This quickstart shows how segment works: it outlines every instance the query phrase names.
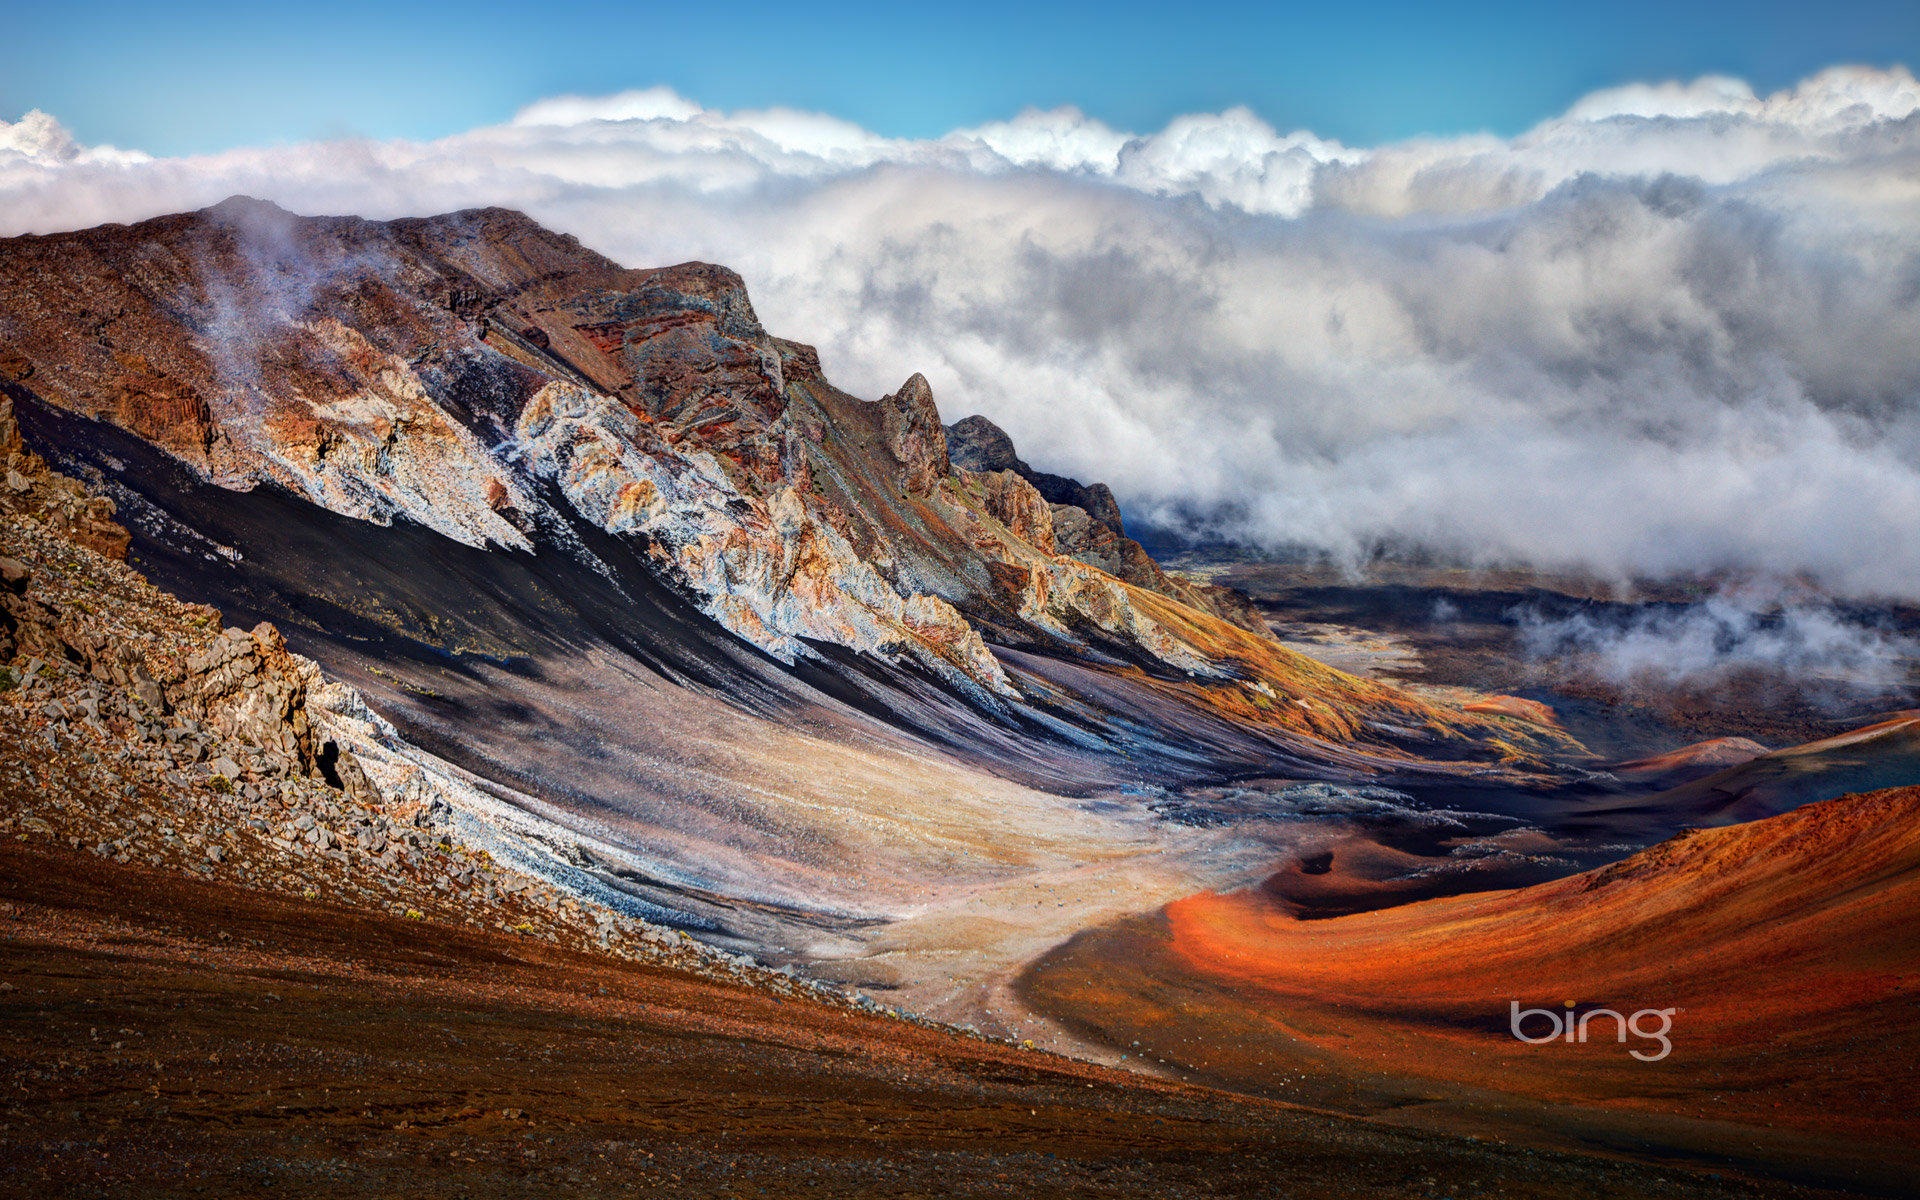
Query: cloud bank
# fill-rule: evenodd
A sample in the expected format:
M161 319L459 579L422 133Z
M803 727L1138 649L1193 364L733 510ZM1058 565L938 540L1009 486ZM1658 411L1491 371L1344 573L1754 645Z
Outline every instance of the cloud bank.
M0 125L0 233L48 231L201 206L241 191L302 211L394 216L483 204L513 205L631 265L709 258L742 271L770 328L818 344L835 380L873 396L924 370L949 418L978 410L1006 427L1036 466L1110 481L1129 512L1270 546L1304 546L1358 562L1382 547L1417 546L1480 563L1519 563L1621 576L1726 572L1811 578L1841 596L1920 598L1920 85L1906 69L1835 68L1769 97L1725 77L1608 89L1518 137L1438 137L1367 148L1273 128L1245 109L1183 116L1151 135L1116 130L1071 109L1037 112L923 141L888 138L826 115L786 110L714 112L665 89L541 100L507 123L428 143L340 141L169 159L79 145L44 113Z
M1683 606L1645 607L1598 616L1580 613L1552 617L1530 608L1511 613L1525 650L1532 656L1578 668L1615 685L1716 686L1744 674L1776 679L1813 698L1845 702L1876 698L1908 698L1920 643L1814 597L1784 595L1773 589L1730 588L1703 601Z

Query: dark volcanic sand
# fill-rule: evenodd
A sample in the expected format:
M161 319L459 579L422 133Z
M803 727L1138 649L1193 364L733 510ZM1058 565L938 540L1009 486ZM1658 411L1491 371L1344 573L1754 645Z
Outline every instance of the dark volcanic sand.
M1687 686L1616 685L1582 670L1577 660L1538 660L1528 656L1511 613L1528 608L1552 620L1579 612L1600 619L1625 619L1645 604L1677 608L1702 597L1705 588L1645 585L1637 602L1620 601L1602 584L1517 570L1482 571L1388 563L1375 565L1363 581L1326 567L1288 562L1238 561L1192 552L1170 557L1171 564L1251 594L1283 637L1312 636L1316 626L1337 625L1392 638L1415 655L1414 661L1383 666L1381 678L1519 695L1551 704L1571 733L1604 758L1635 758L1716 737L1750 737L1775 746L1815 740L1907 703L1906 692L1854 692L1832 684L1745 671ZM1850 614L1910 635L1920 627L1920 612L1904 609Z
M664 972L567 953L519 939L372 916L6 844L0 862L0 1193L9 1196L929 1196L1748 1196L1816 1193L1401 1130L1140 1077Z

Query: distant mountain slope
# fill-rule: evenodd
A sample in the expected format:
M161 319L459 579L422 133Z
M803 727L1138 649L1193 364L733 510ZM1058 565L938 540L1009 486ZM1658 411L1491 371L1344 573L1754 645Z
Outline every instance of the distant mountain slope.
M1033 486L1048 504L1048 525L1056 549L1138 587L1162 594L1264 637L1272 634L1257 605L1245 594L1226 587L1191 580L1165 571L1125 530L1122 515L1110 488L1105 483L1084 484L1069 478L1035 470L1019 456L1010 437L989 419L975 414L946 427L952 463L975 473L1009 472Z
M1130 775L1289 762L1359 772L1419 765L1413 757L1518 761L1554 740L1526 726L1436 706L1397 689L1334 672L1207 613L1208 597L1123 554L1109 565L1170 594L1165 600L1059 549L1047 503L1023 477L955 468L929 387L917 376L880 402L857 401L829 385L811 348L767 334L733 273L707 264L628 271L510 211L488 210L393 222L301 217L238 198L199 214L0 244L0 368L30 436L50 455L113 493L135 530L135 556L185 593L288 617L291 634L399 658L526 660L539 640L606 640L679 681L700 683L765 710L794 711L792 680L895 725L1036 779L1085 778L1093 763L1124 755ZM704 631L713 624L767 657L749 654Z
M1862 791L1907 785L1920 778L1920 711L1902 711L1841 734L1769 752L1740 752L1731 763L1711 772L1694 771L1695 777L1639 801L1619 801L1589 810L1595 820L1616 825L1637 816L1664 821L1680 820L1705 825L1718 825L1773 816L1842 791Z

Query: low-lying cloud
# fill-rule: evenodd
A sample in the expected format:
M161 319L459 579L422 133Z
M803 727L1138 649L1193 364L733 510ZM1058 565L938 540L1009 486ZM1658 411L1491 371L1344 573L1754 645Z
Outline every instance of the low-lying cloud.
M894 140L818 113L712 111L666 90L542 100L508 123L429 143L344 141L168 159L79 145L44 114L0 126L0 232L48 231L201 206L242 191L298 210L390 216L484 204L513 205L628 264L720 260L742 271L770 328L819 345L830 374L859 394L879 395L924 370L949 418L982 411L1007 428L1035 465L1111 482L1130 512L1270 546L1304 546L1358 562L1382 547L1415 545L1478 563L1522 563L1622 577L1727 572L1810 578L1842 596L1920 598L1920 318L1920 86L1907 71L1836 68L1771 97L1724 78L1598 92L1518 138L1437 137L1366 149L1272 128L1244 109L1182 117L1149 136L1115 130L1072 110L1035 112L935 139Z
M1536 658L1558 662L1618 686L1655 685L1669 688L1710 686L1744 675L1779 681L1810 697L1840 700L1908 696L1916 663L1920 663L1920 642L1823 601L1730 589L1693 604L1609 610L1603 615L1579 613L1549 617L1532 608L1512 613L1525 649Z

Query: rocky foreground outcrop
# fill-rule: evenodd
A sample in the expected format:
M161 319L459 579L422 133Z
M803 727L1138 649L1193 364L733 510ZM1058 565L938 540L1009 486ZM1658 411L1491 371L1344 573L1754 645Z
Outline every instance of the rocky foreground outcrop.
M218 612L157 593L122 562L128 535L113 522L114 504L47 468L43 460L23 448L10 402L0 397L0 452L10 483L0 502L8 527L0 573L0 656L12 690L26 696L45 693L39 716L105 736L123 728L130 743L154 747L165 758L206 765L230 787L239 778L319 782L363 803L376 797L355 759L325 733L314 697L323 683L316 665L289 652L276 629L263 623L251 631L220 628ZM131 762L133 752L122 745L112 757ZM59 696L62 682L77 686Z
M129 535L113 521L114 504L50 469L21 444L10 401L0 400L0 591L0 836L57 844L119 863L161 867L255 888L451 923L506 930L570 946L750 981L763 988L843 1003L842 993L718 952L517 866L549 852L447 800L456 787L450 768L398 740L349 687L327 679L313 662L290 652L272 624L222 629L220 612L160 592L121 560Z

